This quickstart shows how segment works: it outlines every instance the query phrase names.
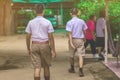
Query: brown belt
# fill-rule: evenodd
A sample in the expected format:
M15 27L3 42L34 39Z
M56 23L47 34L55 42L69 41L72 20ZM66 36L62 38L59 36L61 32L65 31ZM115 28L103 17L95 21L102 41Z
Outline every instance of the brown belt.
M83 38L71 38L74 39L85 39Z
M32 41L32 44L48 44L50 42L48 41L42 42L38 41Z

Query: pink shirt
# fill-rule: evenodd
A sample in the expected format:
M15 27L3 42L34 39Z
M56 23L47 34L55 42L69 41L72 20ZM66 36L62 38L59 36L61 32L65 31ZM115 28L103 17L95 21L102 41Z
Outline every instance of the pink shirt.
M87 23L88 29L86 31L86 39L90 40L94 38L93 37L91 33L92 30L94 33L95 29L95 26L93 21L91 20L90 19Z

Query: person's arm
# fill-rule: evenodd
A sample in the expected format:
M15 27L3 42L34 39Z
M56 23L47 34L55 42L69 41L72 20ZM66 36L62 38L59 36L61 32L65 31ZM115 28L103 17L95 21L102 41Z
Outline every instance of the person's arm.
M94 31L90 30L91 35L92 33L93 39L94 41L95 39L95 35Z
M101 24L102 24L102 30L105 37L105 32L106 22L104 19Z
M84 42L86 42L86 31L85 30L83 31L84 33L85 38L84 36Z
M83 20L83 31L85 38L84 36L84 41L86 41L86 31L88 28L85 22Z
M69 22L67 22L66 29L67 32L68 30L68 36L70 44L70 45L74 50L75 48L75 46L73 45L72 32L72 25L74 25Z
M56 56L55 44L54 40L53 33L48 33L49 40L51 51L52 49L51 53L52 51L52 57L55 58Z
M103 33L105 37L105 29L103 29Z
M29 55L31 54L30 45L31 34L29 33L27 33L26 36L26 44Z
M68 35L71 47L75 49L75 45L74 47L72 37L72 32L68 31Z

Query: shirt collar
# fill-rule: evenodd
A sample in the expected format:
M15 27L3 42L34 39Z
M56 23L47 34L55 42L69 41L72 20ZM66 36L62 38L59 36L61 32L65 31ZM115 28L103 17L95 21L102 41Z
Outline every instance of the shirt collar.
M71 19L75 19L79 17L75 16Z
M37 16L37 18L42 18L44 16Z
M101 17L99 18L103 19L105 18Z

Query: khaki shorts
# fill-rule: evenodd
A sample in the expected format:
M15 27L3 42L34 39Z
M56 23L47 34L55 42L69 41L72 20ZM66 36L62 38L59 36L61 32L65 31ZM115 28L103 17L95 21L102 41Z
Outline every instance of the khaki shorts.
M73 44L76 48L77 49L73 49L70 44L70 41L69 43L69 47L70 57L74 57L74 56L76 52L78 56L85 56L85 52L84 41L83 39L73 39Z
M35 68L40 68L46 66L50 66L51 64L51 57L52 59L51 51L49 45L50 44L32 44L31 49L32 49L31 58L33 64Z

